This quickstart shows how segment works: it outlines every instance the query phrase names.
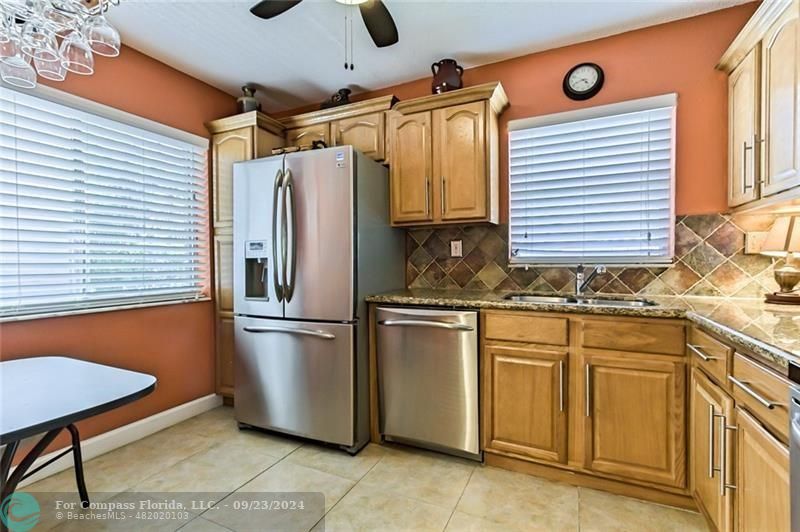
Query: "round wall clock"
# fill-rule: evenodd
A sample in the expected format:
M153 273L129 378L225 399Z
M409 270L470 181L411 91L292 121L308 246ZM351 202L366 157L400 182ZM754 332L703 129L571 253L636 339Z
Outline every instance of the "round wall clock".
M565 95L574 100L585 100L590 98L597 94L602 88L604 81L604 73L601 67L594 63L581 63L569 70L565 76L563 82L563 88Z

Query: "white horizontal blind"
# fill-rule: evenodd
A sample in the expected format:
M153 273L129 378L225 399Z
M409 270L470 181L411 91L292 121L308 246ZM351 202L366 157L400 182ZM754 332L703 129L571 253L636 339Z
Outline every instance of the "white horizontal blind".
M0 87L0 317L189 299L201 296L206 283L207 256L206 239L206 148L20 92Z
M515 264L616 264L669 263L673 257L674 206L674 136L675 94L512 122L509 126L509 184L510 188L509 235L510 263Z

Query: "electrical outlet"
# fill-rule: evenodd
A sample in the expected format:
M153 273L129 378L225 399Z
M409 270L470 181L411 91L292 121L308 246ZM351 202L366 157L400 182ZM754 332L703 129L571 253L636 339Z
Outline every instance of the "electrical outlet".
M462 240L451 240L450 243L450 251L451 257L462 257L463 255Z

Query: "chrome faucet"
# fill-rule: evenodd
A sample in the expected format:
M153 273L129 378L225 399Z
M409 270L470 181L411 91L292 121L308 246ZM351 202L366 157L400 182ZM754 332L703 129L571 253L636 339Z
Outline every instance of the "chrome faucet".
M585 272L584 264L579 264L576 268L576 287L575 292L577 296L582 296L586 288L598 274L602 274L607 271L605 265L597 265L586 277Z

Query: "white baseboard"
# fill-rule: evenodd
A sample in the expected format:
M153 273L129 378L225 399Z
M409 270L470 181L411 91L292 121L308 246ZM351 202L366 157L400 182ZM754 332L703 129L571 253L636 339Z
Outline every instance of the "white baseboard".
M155 433L190 418L222 405L222 397L215 394L210 394L136 421L90 438L81 442L81 451L84 462ZM27 485L74 466L72 453L68 453L45 468L21 482L20 487ZM47 461L64 449L60 449L37 459L31 469Z

